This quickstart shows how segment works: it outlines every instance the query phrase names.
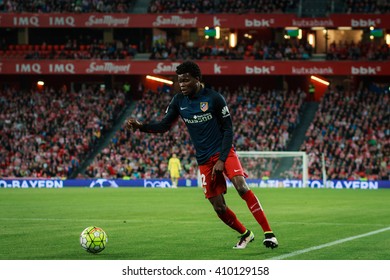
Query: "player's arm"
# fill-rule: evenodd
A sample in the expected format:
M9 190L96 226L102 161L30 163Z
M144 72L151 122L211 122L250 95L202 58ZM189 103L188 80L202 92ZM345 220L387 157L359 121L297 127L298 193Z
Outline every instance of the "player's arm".
M233 143L233 135L234 137L232 119L226 102L222 95L218 95L216 99L216 110L217 118L220 123L223 137L222 142L221 150L219 159L224 162L225 162L227 158Z
M215 165L213 166L212 173L212 179L214 179L216 173L224 172L225 162L233 143L233 129L232 120L225 99L220 94L216 100L216 115L221 127L223 137L222 139L221 150L219 158Z
M144 123L132 118L127 120L126 125L126 129L133 129L134 131L138 129L143 132L154 133L163 133L167 131L175 124L178 119L179 115L179 111L176 102L176 98L174 97L166 110L165 115L161 121L152 121L149 123Z

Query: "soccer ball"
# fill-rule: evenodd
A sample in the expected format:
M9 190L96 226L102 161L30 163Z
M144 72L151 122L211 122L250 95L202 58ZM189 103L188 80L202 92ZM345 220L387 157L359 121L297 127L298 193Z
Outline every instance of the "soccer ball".
M80 236L80 243L81 247L87 251L87 252L95 254L100 252L104 250L107 242L108 242L108 237L104 230L98 227L94 226L90 226L85 229L82 232Z

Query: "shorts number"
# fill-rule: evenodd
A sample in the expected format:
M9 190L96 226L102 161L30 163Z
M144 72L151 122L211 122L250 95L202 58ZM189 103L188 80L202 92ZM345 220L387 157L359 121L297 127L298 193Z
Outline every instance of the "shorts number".
M206 180L206 176L203 174L201 174L202 184L202 186L206 186L207 184Z

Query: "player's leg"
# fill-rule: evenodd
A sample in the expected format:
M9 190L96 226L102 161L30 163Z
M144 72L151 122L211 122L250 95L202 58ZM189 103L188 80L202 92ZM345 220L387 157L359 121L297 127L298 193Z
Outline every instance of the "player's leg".
M253 232L247 229L237 218L234 212L226 205L225 200L223 194L214 197L208 198L218 216L224 223L230 227L235 230L240 234L240 238L237 244L232 248L237 249L244 249L248 243L254 241L254 236Z
M178 183L178 177L176 177L175 180L175 185L177 189Z
M255 194L251 191L247 185L244 176L236 176L230 179L241 197L246 203L249 209L254 217L258 223L262 227L265 237L263 243L266 247L275 248L278 246L278 242L269 224L264 211L262 207L260 202Z
M245 226L238 220L234 212L226 205L224 197L221 193L220 195L214 197L208 198L219 218L227 225L238 232L238 233L243 234L246 230Z
M172 188L177 188L178 182L178 177L175 171L171 171L170 173L172 184Z
M176 176L172 177L173 187L173 188L177 188L178 183L178 179Z
M243 170L243 169L237 155L232 148L225 163L225 173L231 181L241 197L246 203L249 209L254 217L258 223L262 227L265 237L263 244L267 247L276 248L278 244L277 240L269 224L264 211L258 199L254 193L250 190L246 182L245 177L247 176Z
M202 186L204 190L205 196L210 202L218 216L223 222L231 228L237 231L241 236L239 243L239 247L234 246L241 249L245 248L248 243L254 239L254 236L252 232L246 229L246 228L237 218L234 212L226 205L225 200L223 196L227 189L226 180L223 174L218 174L212 179L212 170L215 163L218 157L212 157L208 162L204 164L199 166L199 170L201 175L202 181Z

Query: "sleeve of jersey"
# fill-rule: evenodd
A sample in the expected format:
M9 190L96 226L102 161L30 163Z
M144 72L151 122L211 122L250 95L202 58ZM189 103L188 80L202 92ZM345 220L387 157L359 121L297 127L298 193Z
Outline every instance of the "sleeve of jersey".
M148 123L145 123L140 129L140 131L150 133L163 133L169 130L177 121L179 116L179 112L176 105L175 104L175 98L173 98L167 109L165 113L165 116L159 121L152 121Z
M223 95L219 95L216 102L217 106L216 107L216 111L219 121L220 119L221 128L223 136L222 141L221 151L219 159L225 162L227 158L231 148L233 144L233 128L232 119L227 105L225 99L221 96Z

